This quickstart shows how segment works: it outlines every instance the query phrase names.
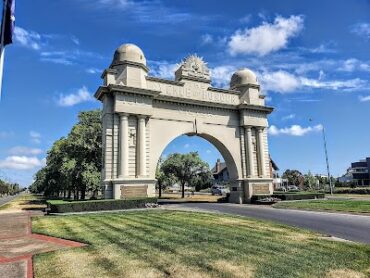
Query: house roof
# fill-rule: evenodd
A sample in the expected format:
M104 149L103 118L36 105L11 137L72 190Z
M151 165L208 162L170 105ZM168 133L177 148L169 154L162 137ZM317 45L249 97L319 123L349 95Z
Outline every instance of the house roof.
M211 170L212 174L218 174L224 170L226 168L227 168L226 164L225 162L221 162L220 164L221 168L220 166L220 171L217 172L216 170L216 166L214 166Z
M217 172L216 169L216 164L211 170L212 174L218 174L225 170L226 169L227 169L226 163L225 162L221 162L220 165L220 171ZM278 171L279 169L277 165L271 158L270 156L270 160L273 170Z
M270 156L270 159L273 170L278 171L279 169L277 165L272 159Z

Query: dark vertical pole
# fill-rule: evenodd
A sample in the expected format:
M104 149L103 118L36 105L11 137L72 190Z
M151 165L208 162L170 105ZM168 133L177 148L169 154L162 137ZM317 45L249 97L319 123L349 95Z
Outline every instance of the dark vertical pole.
M333 190L331 178L330 171L328 155L327 150L326 137L325 133L325 129L324 126L322 130L323 134L324 148L325 152L326 162L328 177L329 180L330 194L333 195Z

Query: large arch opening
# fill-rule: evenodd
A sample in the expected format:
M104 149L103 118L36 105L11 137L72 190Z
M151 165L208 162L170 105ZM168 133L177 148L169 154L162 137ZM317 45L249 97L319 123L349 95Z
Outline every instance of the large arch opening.
M230 192L231 184L238 179L238 174L236 164L230 152L224 144L214 137L208 134L203 134L185 133L172 138L165 146L157 161L157 167L160 168L161 164L172 155L176 153L185 154L196 152L202 161L206 162L212 175L211 174L212 180L201 188L198 184L187 184L186 189L188 191L188 195L206 194L211 195L226 195ZM180 185L175 183L171 186L167 187L165 192L175 194L181 191ZM157 195L162 195L161 186L160 188L157 183L156 190Z

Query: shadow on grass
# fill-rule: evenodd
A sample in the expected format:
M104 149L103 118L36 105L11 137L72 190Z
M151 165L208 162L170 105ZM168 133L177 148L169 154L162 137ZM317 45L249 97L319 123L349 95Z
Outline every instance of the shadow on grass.
M281 230L264 230L257 225L263 225L267 227L272 224L235 217L199 213L156 211L149 212L127 212L123 214L108 214L60 217L51 220L59 222L55 230L59 234L67 234L70 239L84 239L92 245L88 247L95 255L94 266L117 276L122 276L122 265L115 262L117 260L130 265L130 259L136 259L144 266L155 268L166 276L174 275L174 266L195 270L222 277L230 276L230 271L226 269L221 269L214 264L216 260L224 261L238 266L243 265L253 266L253 271L256 277L322 277L328 269L347 268L351 269L366 268L370 262L370 249L364 246L357 246L314 239L290 240L284 237L286 233L295 232L305 235L311 234L294 228L290 228L280 225L272 226ZM222 223L222 219L233 220L232 224ZM104 257L113 251L115 257ZM73 227L78 223L79 228Z

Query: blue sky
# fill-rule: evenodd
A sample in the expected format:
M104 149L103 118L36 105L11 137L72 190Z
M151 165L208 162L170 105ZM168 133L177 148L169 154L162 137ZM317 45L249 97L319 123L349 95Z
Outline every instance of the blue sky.
M35 0L17 2L15 43L7 47L2 98L0 105L0 176L27 186L32 180L32 176L44 163L46 152L55 140L67 134L75 122L79 111L101 107L100 103L93 99L92 94L101 83L100 74L110 63L114 51L120 44L128 42L136 44L142 48L147 58L152 75L173 79L173 71L181 59L192 53L202 56L211 69L214 86L227 87L232 73L242 67L248 67L256 72L270 106L276 109L270 117L270 152L280 169L296 168L304 172L325 173L325 163L320 126L325 125L332 172L335 176L344 173L350 162L369 155L370 82L368 77L370 72L370 1L273 1L189 1L77 0ZM198 150L204 159L212 166L220 155L214 147L202 139L182 137L172 142L165 150L165 154L176 151L184 152Z

